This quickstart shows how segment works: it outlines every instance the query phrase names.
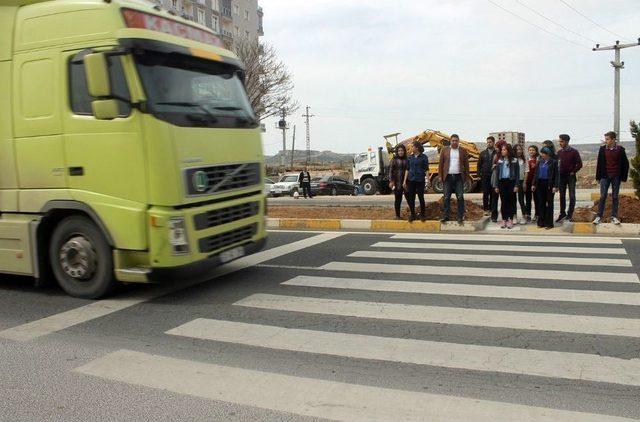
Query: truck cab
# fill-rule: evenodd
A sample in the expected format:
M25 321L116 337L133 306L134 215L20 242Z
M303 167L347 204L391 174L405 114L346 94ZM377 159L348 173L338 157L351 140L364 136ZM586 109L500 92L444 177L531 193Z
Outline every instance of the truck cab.
M206 275L213 267L261 249L266 241L265 220L264 166L259 125L246 94L242 62L207 28L180 18L143 0L106 0L10 1L0 9L0 239L6 247L0 250L0 272L34 276L38 280L54 279L71 295L87 298L105 297L121 282L150 282Z

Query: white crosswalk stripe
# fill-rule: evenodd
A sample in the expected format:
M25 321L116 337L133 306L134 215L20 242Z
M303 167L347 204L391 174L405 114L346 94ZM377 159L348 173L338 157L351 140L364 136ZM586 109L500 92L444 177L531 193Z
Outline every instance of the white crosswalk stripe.
M528 256L498 255L465 254L437 253L398 252L390 251L358 251L349 255L349 257L370 258L386 258L396 260L400 259L411 260L446 261L469 262L487 262L496 263L500 262L507 263L512 262L533 264L537 262L543 262L548 265L555 264L561 265L594 266L632 267L632 262L628 259L598 258L564 257L548 256Z
M446 234L438 233L430 234L410 233L393 235L391 239L439 240L462 241L479 241L486 242L491 241L531 243L564 243L571 244L622 245L622 241L616 238L596 237L560 236L529 236L516 234L507 235L465 234Z
M425 294L491 298L533 300L608 304L640 306L640 292L627 292L538 288L505 286L479 285L460 283L456 284L446 283L420 282L392 280L382 280L354 278L319 277L313 276L298 276L283 283L282 285L339 289L346 289L370 291Z
M198 319L166 332L172 335L240 344L259 347L340 356L352 358L369 359L481 371L486 371L600 382L640 386L640 359L629 360L585 354L530 350L437 342L307 330L303 330L219 320Z
M352 262L331 262L318 268L329 271L341 271L365 273L384 273L453 276L529 279L548 280L583 281L618 283L636 283L640 281L636 273L623 273L588 271L546 270L542 269L538 270L514 268L494 268L462 266L437 266L368 263Z
M390 389L291 376L223 366L166 357L125 350L119 350L76 369L76 372L102 378L215 400L315 417L346 421L404 421L467 422L471 420L481 422L539 422L544 421L587 422L630 421L630 419L497 402Z
M554 253L560 253L581 255L585 254L592 255L626 255L626 250L623 248L612 248L560 246L520 245L514 245L506 243L502 244L476 244L454 243L433 243L411 242L391 242L386 241L376 243L371 247L381 248L385 248L445 250L484 251L513 252L532 252L549 254Z
M593 316L523 312L461 308L356 301L263 294L254 294L235 303L239 306L286 311L368 318L476 326L502 328L602 335L613 335L640 338L640 319L603 317Z

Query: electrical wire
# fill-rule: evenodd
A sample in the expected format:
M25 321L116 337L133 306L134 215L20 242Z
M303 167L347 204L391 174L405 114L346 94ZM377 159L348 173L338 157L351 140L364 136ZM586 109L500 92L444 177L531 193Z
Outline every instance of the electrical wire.
M519 4L539 16L561 28L588 41L595 43L597 43L597 41L590 38L565 26L550 18L529 6L520 0L516 0Z
M492 0L486 0L490 3L504 11L523 21L528 24L548 34L560 39L564 41L584 48L584 45L564 37L559 35L544 28L532 22L510 10L506 8Z
M623 36L612 31L601 25L592 19L581 12L566 1L564 0L560 0L560 2L564 4L567 7L572 10L579 15L596 26L609 33L617 37L622 40L626 39L627 38Z

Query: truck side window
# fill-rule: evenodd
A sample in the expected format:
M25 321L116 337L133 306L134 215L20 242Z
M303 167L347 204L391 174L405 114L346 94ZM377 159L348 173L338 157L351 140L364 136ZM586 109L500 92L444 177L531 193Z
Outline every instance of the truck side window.
M71 109L75 114L84 115L93 115L91 104L94 98L89 95L83 62L77 62L71 61L69 64L69 75L70 97ZM110 77L113 93L120 97L129 99L130 97L120 58L111 56L108 60ZM131 106L128 102L117 100L119 111L119 117L126 117L130 115L131 111Z

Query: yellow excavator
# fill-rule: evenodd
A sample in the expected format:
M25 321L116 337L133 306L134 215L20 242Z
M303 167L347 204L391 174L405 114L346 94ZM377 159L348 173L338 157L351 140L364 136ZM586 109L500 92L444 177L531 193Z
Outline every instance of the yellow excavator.
M442 149L450 145L450 135L436 130L425 130L419 134L399 142L398 137L401 133L395 133L384 136L387 152L390 158L394 156L397 145L402 144L406 146L408 154L411 154L413 141L418 141L423 145L437 149L438 157ZM479 181L477 174L477 166L480 155L480 150L473 142L460 140L460 147L466 151L469 155L470 178L465 180L464 189L465 192L473 192ZM438 166L439 160L434 161L430 160L429 170L430 176L430 183L433 189L437 193L443 192L443 182L438 173ZM395 145L390 142L395 138Z

